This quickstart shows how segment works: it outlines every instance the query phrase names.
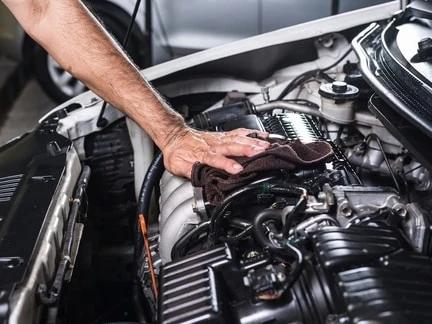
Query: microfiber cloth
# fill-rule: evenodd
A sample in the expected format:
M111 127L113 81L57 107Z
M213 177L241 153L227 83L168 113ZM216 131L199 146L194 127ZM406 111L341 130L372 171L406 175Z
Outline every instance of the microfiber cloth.
M233 159L240 163L244 169L240 173L233 175L222 170L199 163L193 165L191 180L194 187L202 187L207 199L211 204L216 205L224 199L224 197L232 191L257 180L262 172L281 170L293 170L300 166L310 166L327 160L334 154L331 145L324 141L313 142L304 144L297 140L292 142L285 142L273 143L267 150L252 157L234 157Z

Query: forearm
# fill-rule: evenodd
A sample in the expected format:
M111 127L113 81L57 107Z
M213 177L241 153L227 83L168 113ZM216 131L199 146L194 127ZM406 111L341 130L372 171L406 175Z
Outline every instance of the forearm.
M130 60L88 11L86 7L78 0L47 0L33 1L33 5L28 6L27 0L10 0L5 1L29 34L38 42L68 71L81 80L93 91L133 119L148 132L158 146L162 148L170 141L170 136L185 126L182 118L167 105L151 88Z
M133 119L146 130L163 152L165 165L168 170L175 174L190 177L194 163L201 162L224 170L230 173L239 173L243 167L229 157L236 156L251 156L266 149L270 143L248 137L252 131L241 129L226 133L211 133L195 131L187 128L181 116L171 109L148 84L121 49L104 30L79 0L0 0L6 3L28 33L38 42L67 70L85 83L89 88ZM261 134L262 138L267 136L266 132Z

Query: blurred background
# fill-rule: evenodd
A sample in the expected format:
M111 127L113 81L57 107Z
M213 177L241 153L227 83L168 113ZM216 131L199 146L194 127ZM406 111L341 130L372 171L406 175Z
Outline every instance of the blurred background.
M126 51L139 67L143 68L198 51L251 36L316 19L386 2L390 0L175 0L143 0ZM34 127L40 117L57 105L86 90L85 86L65 71L40 47L27 36L4 5L0 1L0 145ZM117 40L123 39L133 11L135 0L89 0L85 2Z

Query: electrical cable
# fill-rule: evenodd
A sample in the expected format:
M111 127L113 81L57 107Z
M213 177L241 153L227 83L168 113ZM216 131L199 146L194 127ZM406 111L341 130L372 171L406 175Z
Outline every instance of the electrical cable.
M321 69L315 69L307 71L301 74L292 80L286 87L279 95L276 100L281 100L285 97L292 91L300 85L305 82L309 79L313 77L318 78L318 76L322 76L325 79L327 79L327 75L324 72L328 71L336 66L346 58L352 51L351 45L346 52L333 63L330 65Z
M267 177L253 182L233 192L227 196L225 198L212 212L210 219L210 233L213 239L217 238L216 231L216 226L220 218L226 211L227 206L236 198L248 192L261 188L263 183L267 182L275 178L275 176L270 176L272 177Z
M299 249L287 241L286 245L290 250L296 254L297 259L296 264L292 267L293 269L290 274L291 279L285 288L285 291L290 289L292 286L297 280L303 268L304 260L303 255Z
M340 63L352 52L353 49L350 45L346 52L339 57L335 62L328 66L320 70L324 72L329 70L335 67Z
M130 23L129 24L124 38L122 44L123 49L125 50L129 40L131 32L135 23L136 18L141 2L141 0L136 0L135 6L132 14ZM104 116L105 111L107 106L107 101L104 100L96 122L97 127L102 128L107 126L108 122L108 121Z
M271 177L258 180L228 195L213 211L210 218L210 237L214 242L218 237L218 223L220 219L226 212L233 200L241 195L263 188L261 183L267 182L276 177ZM283 218L283 223L285 227L286 221L287 221L288 226L291 226L292 220L296 218L298 214L302 212L304 206L307 200L307 192L304 188L296 187L282 187L274 185L266 189L269 193L283 196L288 195L299 195L299 200L291 212L283 217L290 217L287 219Z
M249 225L246 229L243 230L239 233L231 236L223 237L222 236L221 241L229 242L233 242L238 241L248 236L253 230L253 225Z
M345 126L343 125L341 125L338 130L337 133L336 137L335 142L336 145L341 146L342 142L341 138L344 130L345 128Z
M371 139L375 139L376 140L380 150L382 152L383 156L384 159L393 181L395 184L396 188L399 193L401 193L401 189L398 182L396 178L396 176L385 152L380 138L376 135L376 134L372 133L368 135L365 140L367 144L368 144Z
M346 228L350 228L350 227L355 225L359 225L363 223L373 221L378 218L389 213L393 213L393 212L390 208L386 207L382 207L368 214L364 214L358 215L350 219L344 227Z
M314 70L307 71L293 79L279 95L276 99L277 101L281 100L285 97L296 88L307 80L313 77L316 77L320 70L316 69Z
M423 165L419 165L403 173L405 175L406 175L415 171L416 170L420 169L422 166Z
M283 101L286 102L291 102L296 103L298 104L307 106L313 108L318 109L320 108L319 105L309 100L305 99L297 98L299 99L287 99Z

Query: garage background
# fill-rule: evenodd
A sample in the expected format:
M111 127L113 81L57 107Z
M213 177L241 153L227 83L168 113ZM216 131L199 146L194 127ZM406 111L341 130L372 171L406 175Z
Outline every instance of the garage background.
M315 19L386 2L389 0L193 0L182 1L162 0L144 0L141 4L128 46L126 50L139 67L143 68L181 56L240 39ZM27 36L4 5L0 2L0 145L34 127L40 117L58 104L86 90L85 86L66 72L41 48ZM85 2L117 40L123 39L133 11L135 0L89 0Z

